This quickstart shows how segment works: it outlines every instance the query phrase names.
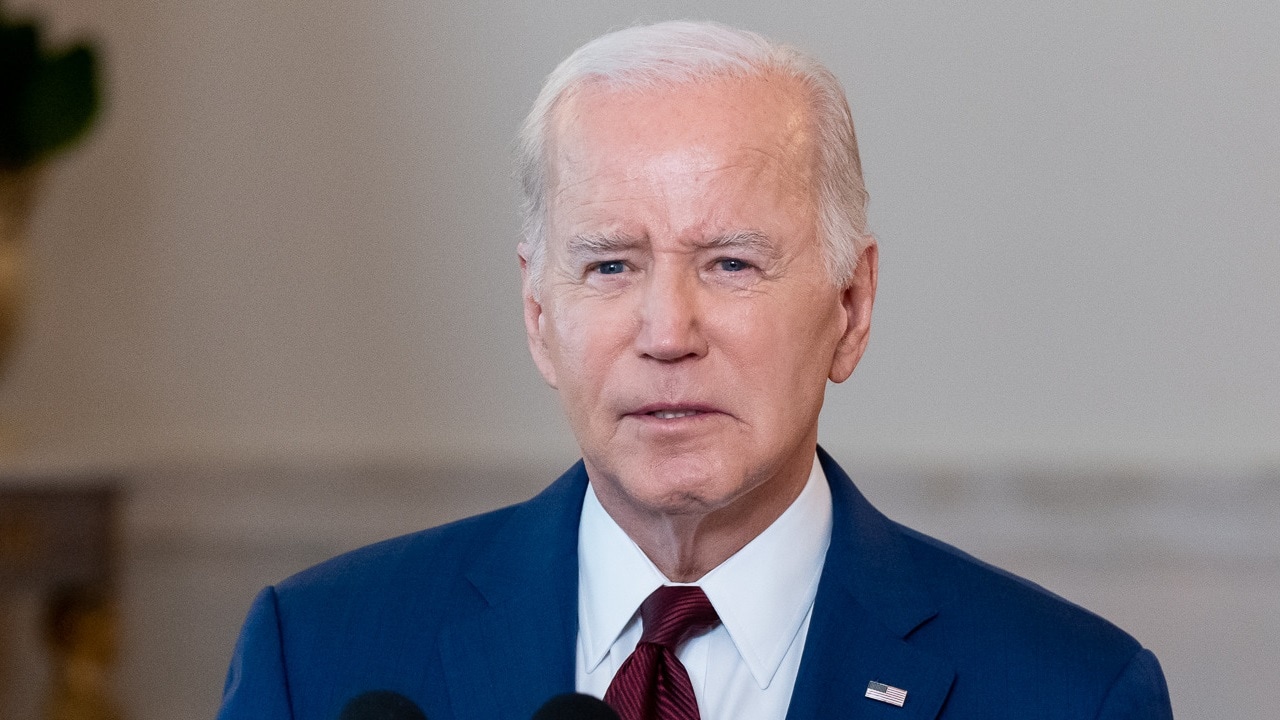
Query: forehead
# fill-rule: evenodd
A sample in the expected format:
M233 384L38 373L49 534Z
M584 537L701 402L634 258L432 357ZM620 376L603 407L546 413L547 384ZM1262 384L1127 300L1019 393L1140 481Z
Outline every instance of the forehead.
M599 81L587 81L570 90L557 105L549 127L547 152L552 205L558 194L583 190L582 184L666 178L679 173L711 173L728 168L745 168L772 175L807 195L810 191L816 153L807 93L793 80L781 76L766 75L742 78L720 77L643 89L615 89Z

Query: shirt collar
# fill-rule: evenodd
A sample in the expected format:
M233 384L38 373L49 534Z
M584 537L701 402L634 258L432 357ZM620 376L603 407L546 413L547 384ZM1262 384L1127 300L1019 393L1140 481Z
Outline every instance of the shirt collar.
M831 535L832 497L821 466L815 456L807 483L795 501L766 530L694 584L706 592L745 665L761 689L768 686L811 609ZM586 493L579 528L579 631L588 670L593 672L634 617L643 600L660 585L672 584L603 509L590 484Z

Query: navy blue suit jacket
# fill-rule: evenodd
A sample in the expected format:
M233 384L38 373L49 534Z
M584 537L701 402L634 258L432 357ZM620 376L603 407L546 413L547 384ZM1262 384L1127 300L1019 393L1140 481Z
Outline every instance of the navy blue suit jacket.
M393 690L418 702L430 720L527 720L548 697L574 690L577 619L577 529L587 478L580 462L542 493L525 503L352 551L265 589L253 603L232 659L219 720L335 720L346 702L366 690ZM1171 718L1167 689L1155 656L1112 624L1033 585L887 519L864 499L837 463L818 451L834 497L833 531L788 718L1095 720ZM907 690L902 708L864 697L869 680Z

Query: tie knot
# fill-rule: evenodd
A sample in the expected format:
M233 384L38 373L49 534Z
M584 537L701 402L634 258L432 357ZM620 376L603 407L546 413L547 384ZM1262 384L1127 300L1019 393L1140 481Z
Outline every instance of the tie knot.
M661 586L642 603L640 610L643 623L641 642L649 642L674 650L691 637L716 626L720 622L714 607L699 586Z

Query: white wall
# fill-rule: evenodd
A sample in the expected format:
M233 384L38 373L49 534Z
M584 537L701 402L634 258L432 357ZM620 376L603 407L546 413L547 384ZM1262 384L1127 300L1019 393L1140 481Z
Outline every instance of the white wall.
M30 248L34 299L27 340L0 394L34 454L129 460L159 454L473 455L568 457L574 448L526 356L518 312L513 183L508 181L510 139L542 76L575 45L613 25L677 15L717 17L806 46L827 60L848 85L863 146L873 225L882 240L882 288L869 356L849 386L831 393L824 442L845 452L890 457L1171 457L1258 465L1280 461L1280 139L1280 4L1259 2L935 3L855 9L833 0L780 11L771 3L427 2L160 2L136 0L25 0L10 5L41 9L64 31L96 34L108 53L111 108L91 145L60 162L51 175Z

